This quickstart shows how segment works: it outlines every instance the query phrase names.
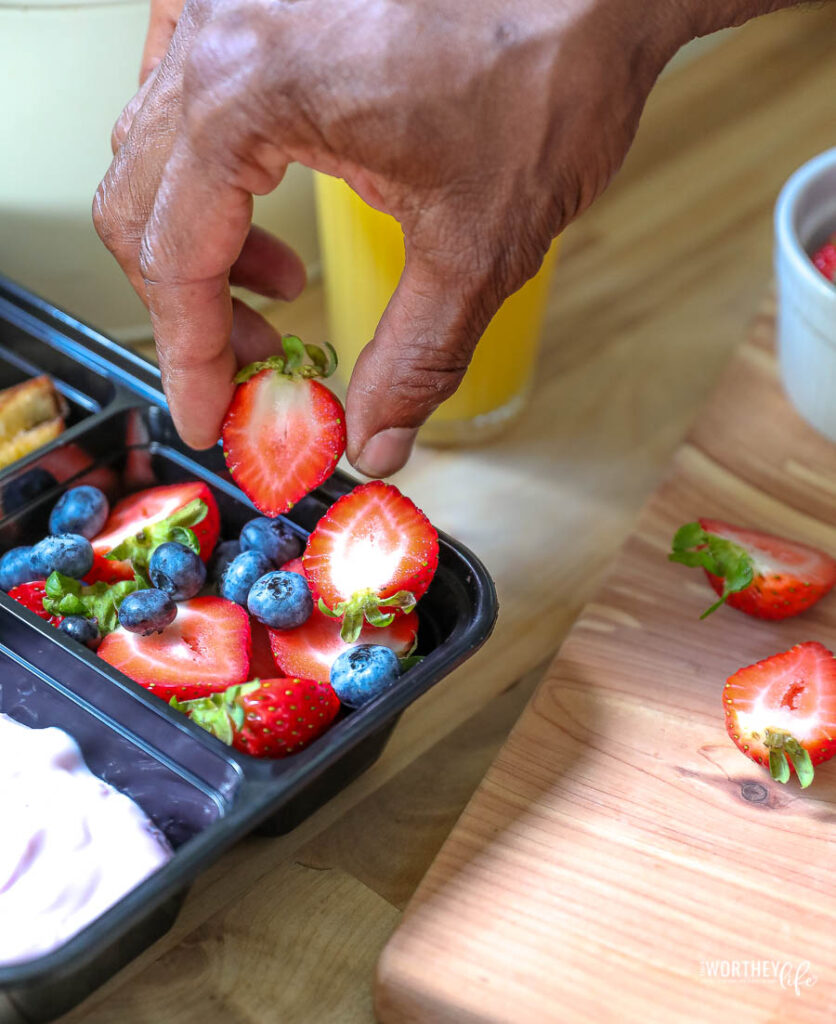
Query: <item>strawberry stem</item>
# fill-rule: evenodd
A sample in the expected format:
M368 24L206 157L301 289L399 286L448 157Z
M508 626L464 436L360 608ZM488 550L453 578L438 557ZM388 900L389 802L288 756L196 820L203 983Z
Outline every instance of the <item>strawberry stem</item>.
M388 627L394 620L397 611L386 613L380 609L389 608L399 610L406 614L412 611L416 605L416 599L410 591L402 590L387 598L381 598L369 590L357 592L349 599L336 605L333 609L329 608L320 597L318 604L319 610L328 617L343 620L340 636L344 643L354 643L359 637L364 621L377 628Z
M182 701L175 696L168 702L171 707L187 715L190 720L229 746L233 743L235 732L240 730L244 724L244 710L240 702L241 697L259 688L261 684L259 680L231 686L221 692L211 694L205 697Z
M673 539L671 552L668 556L668 560L691 567L701 567L711 574L724 580L723 592L719 600L709 607L699 618L704 619L725 603L730 595L746 589L754 581L754 566L751 558L744 548L722 537L706 532L697 521L680 526Z
M790 775L788 759L792 764L802 788L806 788L813 782L814 770L809 753L798 740L785 731L767 728L764 733L764 742L769 750L769 766L771 776L777 781L785 783L789 780Z
M294 379L326 378L332 375L337 367L337 356L332 344L323 341L322 345L305 344L296 335L285 335L282 339L283 355L272 356L265 360L253 362L242 368L233 378L235 384L245 383L263 370L270 370Z
M200 554L200 543L191 527L201 522L208 515L208 505L200 499L194 499L168 517L155 522L129 537L107 553L106 559L122 561L130 560L135 572L143 578L154 550L163 543L172 541L181 543L196 554Z
M43 606L51 614L66 616L75 615L97 620L99 631L103 637L118 627L118 610L125 597L129 594L148 587L148 583L138 575L132 580L123 581L110 585L102 581L86 586L79 581L63 575L55 571L46 579Z

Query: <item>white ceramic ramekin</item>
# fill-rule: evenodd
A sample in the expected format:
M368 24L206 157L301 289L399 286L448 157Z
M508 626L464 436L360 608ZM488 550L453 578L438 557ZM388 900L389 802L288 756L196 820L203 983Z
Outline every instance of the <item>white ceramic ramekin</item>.
M778 290L778 353L783 384L796 409L809 423L836 442L836 288L813 265L810 257L836 230L836 151L835 147L819 155L804 165L791 176L780 193L775 210L775 266Z

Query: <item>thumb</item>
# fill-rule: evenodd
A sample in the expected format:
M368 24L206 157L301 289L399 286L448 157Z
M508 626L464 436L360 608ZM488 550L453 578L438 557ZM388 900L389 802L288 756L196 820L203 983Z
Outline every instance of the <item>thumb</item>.
M349 459L355 467L367 476L382 477L399 470L408 460L417 430L438 405L453 394L461 382L481 334L501 302L490 295L493 290L459 274L451 274L410 249L408 242L405 269L371 341L361 352L350 381L346 404Z

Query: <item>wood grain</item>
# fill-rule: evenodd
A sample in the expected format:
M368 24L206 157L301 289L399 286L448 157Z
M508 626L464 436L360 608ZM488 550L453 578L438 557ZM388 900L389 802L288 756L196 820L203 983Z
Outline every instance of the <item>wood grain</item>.
M196 885L173 931L68 1017L66 1024L223 1024L234 1021L317 1024L335 1005L322 989L332 968L342 1024L369 1024L371 963L421 874L425 871L526 702L532 683L557 648L632 525L764 293L771 265L771 208L781 183L804 159L832 144L836 10L830 9L771 16L730 35L721 47L663 78L652 97L628 161L607 194L566 234L546 320L537 386L526 414L503 439L484 448L441 452L422 449L398 481L441 526L478 551L497 580L502 608L495 637L485 650L406 712L380 762L294 834L279 840L252 839L229 853ZM271 314L280 327L314 339L326 337L321 289L315 285L298 301ZM231 968L254 956L260 968L248 984L230 986ZM302 960L287 956L286 938L302 935L310 951ZM321 933L307 929L319 901L329 902ZM234 907L266 908L251 930ZM197 971L191 985L167 966L171 959ZM339 943L357 950L356 966L345 959Z
M726 608L702 623L698 615L715 597L702 576L665 560L677 526L703 515L759 527L836 552L836 448L800 420L781 391L774 358L762 343L770 317L760 318L753 341L740 349L591 603L586 606L538 690L427 876L379 963L377 1008L384 1024L412 1021L547 1021L694 1022L832 1021L836 989L835 896L830 883L836 862L836 766L820 768L810 791L776 783L738 752L725 733L721 700L722 684L736 669L811 638L836 649L836 599L825 600L804 616L775 624L758 621ZM707 977L705 963L718 960L788 962L816 984L783 987L778 980L746 983Z

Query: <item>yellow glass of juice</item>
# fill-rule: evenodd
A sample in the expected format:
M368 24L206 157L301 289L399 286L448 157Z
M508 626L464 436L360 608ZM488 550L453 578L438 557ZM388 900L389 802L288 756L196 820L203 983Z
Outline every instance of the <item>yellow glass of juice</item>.
M338 354L340 380L346 384L359 353L370 339L402 273L404 262L403 232L395 219L366 205L342 179L316 174L317 211L330 336ZM431 444L467 444L495 436L523 409L533 376L540 333L556 251L554 243L537 274L503 304L484 333L460 388L434 412L419 434L419 440Z

